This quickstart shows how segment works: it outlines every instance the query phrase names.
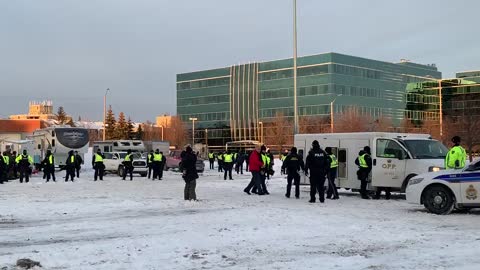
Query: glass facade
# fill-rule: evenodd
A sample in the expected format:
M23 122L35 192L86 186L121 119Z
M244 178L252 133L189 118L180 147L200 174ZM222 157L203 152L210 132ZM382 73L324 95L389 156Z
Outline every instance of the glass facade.
M449 118L454 121L466 115L473 116L480 116L480 83L462 79L445 79L434 81L428 81L420 83L412 83L407 85L407 101L405 114L405 118L416 124L419 124L425 121L431 120L436 121L440 121L440 109L442 110L443 118Z
M278 60L234 66L218 69L187 73L177 74L177 113L186 123L190 117L198 117L198 128L207 128L226 127L230 129L231 136L233 140L254 139L258 136L258 122L268 122L279 114L293 119L293 59ZM441 74L434 65L422 65L409 62L393 63L334 53L326 53L298 58L297 84L298 96L298 116L328 116L330 112L330 103L334 100L334 113L341 113L354 106L362 113L374 118L387 117L399 122L404 118L406 105L406 84L425 81L426 77L440 79Z

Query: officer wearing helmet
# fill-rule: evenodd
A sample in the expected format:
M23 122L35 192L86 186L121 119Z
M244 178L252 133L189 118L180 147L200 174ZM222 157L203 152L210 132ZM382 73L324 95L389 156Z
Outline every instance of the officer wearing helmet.
M447 154L445 161L445 168L448 169L462 169L465 167L466 157L467 157L465 149L461 146L460 147L461 139L459 136L455 136L452 138L452 142L454 145Z
M312 143L312 147L308 154L306 160L305 173L307 176L310 171L310 203L315 203L317 190L319 194L319 201L324 204L325 196L325 186L326 175L330 165L327 159L327 155L325 151L321 148L318 141L314 140Z

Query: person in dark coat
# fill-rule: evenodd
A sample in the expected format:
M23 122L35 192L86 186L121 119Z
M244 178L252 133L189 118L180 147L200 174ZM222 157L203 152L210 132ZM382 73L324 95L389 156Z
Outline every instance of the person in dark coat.
M162 153L164 152L160 152L160 153L162 156L160 165L160 169L158 173L159 173L159 179L162 180L164 170L166 163L166 156Z
M73 150L69 151L69 155L65 163L66 165L66 173L65 182L68 182L69 178L70 178L73 183L75 176L75 170L76 162L74 152Z
M240 152L236 160L236 170L237 174L243 174L243 164L245 160L245 153Z
M182 155L181 167L182 171L182 176L185 182L184 197L185 200L197 200L195 189L196 189L196 181L199 177L196 170L196 166L197 156L193 152L192 148L189 146L187 146L185 151Z
M79 178L81 167L84 163L82 156L77 152L79 151L75 151L75 159L76 163L75 165L76 177Z
M301 170L305 171L304 163L302 157L297 154L297 148L292 146L290 153L286 157L283 162L282 166L282 170L287 173L287 188L285 196L290 199L291 188L292 184L292 179L295 186L295 196L298 200L300 196L300 187L299 189L300 181L300 176L298 172Z
M4 155L6 154L4 151L3 156L1 152L0 153L0 184L3 184L4 180L5 181L7 173L7 169L8 167L5 161Z
M307 176L310 172L310 203L315 203L317 190L319 194L319 199L320 203L324 203L325 197L325 188L324 188L326 177L327 172L330 165L328 162L326 153L320 146L317 140L312 141L312 147L308 154L306 160L305 173Z
M46 155L42 163L44 167L45 179L46 177L46 182L49 182L52 177L52 179L55 183L56 182L55 173L55 160L51 150L47 150Z

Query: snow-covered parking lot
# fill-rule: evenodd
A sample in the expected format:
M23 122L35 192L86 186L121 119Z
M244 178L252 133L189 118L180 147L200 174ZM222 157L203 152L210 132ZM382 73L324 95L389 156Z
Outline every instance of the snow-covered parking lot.
M132 181L121 181L118 177L110 176L103 181L93 182L89 171L75 183L44 183L41 178L34 178L30 184L21 184L16 181L0 186L0 268L8 269L20 258L30 258L41 262L45 269L293 269L480 269L480 210L468 214L456 213L446 216L438 216L427 213L422 207L409 205L401 197L388 201L363 200L350 193L341 193L341 199L324 203L308 204L308 187L302 187L301 200L284 198L285 179L278 176L269 182L270 196L245 195L242 190L248 183L249 174L235 177L235 181L224 181L217 172L207 170L197 182L197 195L201 202L183 201L183 182L178 173L166 172L163 181L153 181L138 177Z

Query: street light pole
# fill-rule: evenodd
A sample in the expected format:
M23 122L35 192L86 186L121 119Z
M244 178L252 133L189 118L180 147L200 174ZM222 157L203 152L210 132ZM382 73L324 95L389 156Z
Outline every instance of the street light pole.
M161 127L161 138L163 142L164 139L164 126L163 125L159 126Z
M341 97L341 94L336 97L335 98L330 104L330 129L332 134L334 131L334 109L333 105L336 100L340 95Z
M298 115L297 91L297 1L295 0L293 2L293 73L294 87L293 91L294 97L294 135L298 133L298 126L299 122Z
M199 119L197 118L190 118L188 119L192 121L192 148L194 147L195 137L195 121Z
M110 90L111 89L107 88L104 96L104 105L103 122L103 141L107 140L106 139L106 100L107 94Z
M259 122L257 123L261 126L260 131L260 143L264 144L262 143L264 143L263 134L263 122Z

